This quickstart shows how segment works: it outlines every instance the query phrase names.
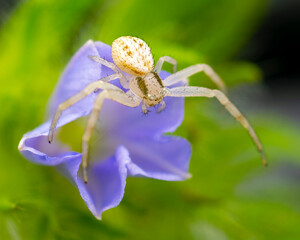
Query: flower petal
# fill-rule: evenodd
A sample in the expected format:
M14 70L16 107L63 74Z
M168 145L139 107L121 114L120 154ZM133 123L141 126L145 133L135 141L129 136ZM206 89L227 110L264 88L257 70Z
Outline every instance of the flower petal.
M129 174L133 176L138 175L158 179L170 181L177 181L184 180L191 177L191 176L188 172L190 156L191 156L191 148L189 142L184 139L179 137L169 136L163 136L157 139L137 139L134 141L127 140L124 145L128 150L130 154L131 162L128 166Z
M172 181L177 180L183 180L189 177L188 169L191 152L189 143L184 139L178 137L162 136L164 132L172 132L179 126L183 119L183 98L165 98L167 106L163 113L157 114L155 108L151 108L152 112L144 117L140 108L130 108L114 102L107 100L101 112L101 118L107 138L107 142L111 145L110 149L114 149L119 146L113 156L113 150L109 151L108 157L101 161L97 155L97 161L89 167L89 182L86 186L78 176L78 172L81 162L81 153L72 152L68 146L62 144L57 140L50 145L47 140L50 120L34 130L24 135L19 145L20 152L29 160L39 164L55 166L63 172L78 188L82 197L93 214L100 219L102 212L119 204L124 194L127 173L133 176L142 176ZM59 104L82 90L90 83L112 74L113 71L92 60L87 56L99 56L111 62L111 47L100 42L88 41L73 57L65 70L49 104L49 112L52 116ZM94 100L97 93L93 93L64 111L57 125L59 127L78 118L89 114L93 106ZM164 79L169 73L162 72L160 76ZM114 80L114 84L120 87L119 80Z
M101 57L106 58L111 56L111 47L103 43L97 43L97 48L93 41L89 40L85 45L80 48L72 58L61 77L56 89L53 94L49 103L49 113L51 117L57 109L58 105L82 90L90 83L112 74L114 74L112 70L94 61L88 57L89 55L93 56L97 56ZM88 115L92 109L96 94L93 93L64 111L61 118L59 122L63 122L59 125L63 125L76 119L82 116ZM117 82L119 81L115 80Z
M161 112L157 113L158 106L153 107L149 108L150 112L146 115L143 114L140 106L135 108L128 107L112 101L106 100L101 111L100 116L101 121L103 125L104 130L115 136L119 136L135 138L141 136L158 136L163 133L170 132L174 132L177 128L182 123L184 115L184 98L179 98L165 97L164 100L166 104L166 108ZM161 72L162 79L166 78L170 74L166 72Z
M134 108L130 108L114 102L107 100L103 107L101 114L111 119L103 120L109 124L104 128L128 135L137 132L147 135L147 133L157 134L167 132L173 132L181 123L183 119L183 98L167 98L164 99L166 103L166 109L157 115L155 107L150 108L150 112L145 118L140 107ZM112 74L112 70L90 59L88 55L99 56L110 62L113 62L111 54L111 46L105 44L101 42L94 42L89 40L84 46L80 48L72 58L65 70L58 84L49 104L49 109L50 115L54 114L59 104L82 90L90 83ZM78 118L89 114L93 106L96 94L93 93L64 111L58 123L59 127ZM164 80L170 74L163 71L159 74ZM116 126L120 126L119 121L121 121L121 125L127 126L121 129L112 129ZM117 86L121 87L118 79L111 82ZM115 118L116 114L123 117ZM142 133L145 128L147 132Z
M49 144L47 137L48 132L50 124L50 122L47 122L30 132L24 135L19 144L18 148L21 154L26 158L32 162L43 165L47 165L52 166L60 164L67 161L71 158L82 155L76 152L71 152L68 146L61 143L57 140Z
M127 171L127 165L130 161L129 157L128 152L124 147L121 146L117 148L115 155L107 159L99 161L91 165L89 169L89 180L88 184L84 184L82 180L77 177L78 170L82 159L73 159L61 165L60 168L64 173L68 175L71 179L77 186L79 190L82 197L86 203L89 209L93 214L96 218L101 219L102 212L114 207L118 206L121 201L123 197L126 183Z
M86 203L90 211L100 220L102 212L106 210L117 206L123 198L127 174L127 164L129 164L130 160L128 152L125 148L121 146L117 148L115 155L106 159L99 160L91 165L88 172L89 178L89 183L84 185L83 181L78 177L78 172L81 162L81 153L73 152L67 150L68 148L63 146L60 144L51 144L47 143L47 138L46 133L50 123L45 123L33 131L25 135L22 139L19 145L20 152L29 160L38 164L45 165L54 166L58 169L77 186L82 197Z

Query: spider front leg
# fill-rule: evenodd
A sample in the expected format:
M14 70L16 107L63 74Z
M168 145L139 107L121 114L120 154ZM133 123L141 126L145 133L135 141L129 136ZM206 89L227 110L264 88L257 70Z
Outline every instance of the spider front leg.
M224 92L226 92L226 87L223 81L222 80L214 71L209 65L205 64L198 64L186 68L175 73L167 77L163 82L165 86L169 86L186 79L191 76L195 74L203 71L218 87L218 88Z
M91 83L84 88L84 89L67 100L59 105L57 110L52 120L48 135L48 140L50 144L53 140L53 136L55 128L60 117L63 111L71 106L84 98L93 92L98 89L105 89L120 90L119 88L112 84L108 83L110 81L116 79L120 77L120 74L114 74L101 79Z
M148 110L145 100L142 100L142 111L144 115L146 115L151 111L149 110Z
M247 120L241 113L233 104L224 93L218 90L213 90L201 87L175 87L177 88L167 89L167 93L166 96L179 97L206 97L211 98L216 97L217 99L227 110L244 128L246 128L249 134L257 148L261 156L263 165L267 167L267 163L262 145L254 130Z
M123 88L128 89L129 87L129 82L126 77L122 74L120 69L114 64L105 60L106 59L101 58L97 56L89 56L89 58L96 62L97 62L111 69L115 72L120 74L120 82Z
M166 107L166 104L164 100L163 99L160 103L160 105L158 109L157 108L157 113L161 113Z
M177 70L177 61L174 59L168 56L162 56L164 57L160 57L154 69L154 73L155 72L159 74L162 68L164 62L168 62L169 63L173 66L173 72L174 74Z
M88 149L89 141L91 137L99 116L99 113L102 107L104 99L108 99L112 100L129 107L136 107L141 103L141 99L135 96L130 95L124 92L120 89L118 90L103 90L97 97L95 101L93 109L88 120L88 122L84 133L82 139L82 162L83 174L84 182L87 183L88 181L87 167L88 165Z

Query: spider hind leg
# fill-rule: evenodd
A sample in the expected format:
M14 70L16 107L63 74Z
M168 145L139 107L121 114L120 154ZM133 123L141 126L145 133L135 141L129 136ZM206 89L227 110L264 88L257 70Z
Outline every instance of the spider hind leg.
M88 164L88 159L89 141L91 137L98 120L99 114L103 104L104 99L108 99L112 100L129 107L136 107L140 104L141 100L137 97L133 97L120 89L118 90L103 90L97 97L94 103L93 109L89 117L88 122L86 126L86 128L82 138L82 158L83 178L85 183L89 182L88 181L88 174L87 170Z
M242 114L228 98L222 91L214 89L214 90L202 87L176 87L167 90L167 96L176 97L206 97L211 98L215 97L226 109L248 132L261 156L263 166L267 166L267 163L264 151L261 143L259 139L254 130L248 121Z

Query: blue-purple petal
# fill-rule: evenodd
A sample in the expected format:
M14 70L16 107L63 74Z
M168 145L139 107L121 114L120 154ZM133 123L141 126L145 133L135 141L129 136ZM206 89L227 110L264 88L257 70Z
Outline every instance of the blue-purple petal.
M97 56L105 58L110 54L111 47L103 43L98 43L98 48L101 44L101 51L97 49L93 41L89 40L85 45L80 48L72 58L64 71L48 105L49 111L48 115L53 116L53 115L57 109L58 105L82 90L90 83L112 74L112 70L96 62L88 57L89 55L93 56ZM92 93L63 112L62 116L65 116L64 120L70 122L82 116L88 115L92 109L96 94ZM61 122L64 119L60 119Z
M149 136L160 135L164 133L170 133L175 131L182 122L184 117L184 98L179 98L165 97L164 100L166 104L166 108L162 112L158 113L157 112L159 105L149 108L150 112L145 116L142 111L141 106L134 108L128 107L112 101L108 100L104 103L103 107L100 114L100 118L103 124L104 128L109 130L110 134L114 134L113 135L133 138L137 138L140 136ZM171 74L162 71L161 74L162 79Z
M123 146L118 147L115 154L106 159L99 159L89 167L89 184L84 184L82 180L78 175L79 168L81 163L81 154L76 152L68 151L67 147L60 144L51 144L47 143L47 138L46 133L50 123L45 123L36 129L24 135L19 145L19 149L22 155L32 162L43 165L54 166L68 178L72 182L76 185L83 199L86 203L90 211L100 220L102 212L118 205L123 198L127 174L127 166L131 161L127 150Z
M97 155L96 162L92 163L89 169L89 182L86 186L78 175L78 171L81 163L81 153L72 152L68 145L61 143L56 137L50 146L47 140L47 135L49 130L50 120L32 131L24 135L19 145L20 152L29 160L38 164L55 166L78 187L81 195L91 212L100 220L102 212L118 205L123 197L127 174L134 176L141 176L171 181L183 180L190 177L188 171L191 148L189 143L183 138L162 135L167 132L173 132L182 123L184 112L184 103L183 98L165 98L166 108L162 113L156 113L157 108L152 107L148 115L144 117L140 106L136 108L127 107L112 101L106 100L101 111L100 118L106 141L109 145L106 155L111 157L102 159ZM101 42L88 41L72 58L64 72L49 103L48 115L52 116L60 103L66 100L80 91L90 83L112 74L112 70L93 61L88 56L99 56L112 63L111 47ZM93 106L94 100L97 93L94 93L64 111L57 125L58 128L78 118L89 114ZM170 73L161 72L162 80ZM119 79L111 82L120 87Z
M182 98L165 98L166 106L165 110L159 114L156 113L157 108L154 107L150 108L150 113L144 118L140 106L136 108L130 108L113 102L107 99L100 114L107 118L112 118L103 121L110 124L104 127L120 133L124 132L124 135L131 135L134 133L138 133L146 135L150 133L158 134L168 132L173 132L182 122L184 113L183 106L184 103ZM90 59L88 55L99 56L112 63L111 47L101 42L94 42L89 40L84 46L80 48L70 61L63 74L49 103L49 109L51 117L56 110L59 104L82 90L90 83L112 74L112 70ZM64 111L59 123L63 125L78 118L89 114L92 108L96 94L93 93ZM164 79L170 74L163 71L159 74ZM126 126L121 129L113 129L113 126ZM118 79L111 82L120 87ZM143 132L144 129L148 130ZM121 117L115 117L116 115Z
M117 148L115 155L107 159L103 159L91 164L88 174L89 178L88 184L84 184L83 180L77 177L77 173L81 162L80 158L71 160L61 165L60 170L62 171L76 184L83 199L86 203L89 209L97 219L101 219L103 211L110 209L119 205L123 197L126 183L127 173L127 165L130 161L128 151L123 147L121 146Z
M32 162L43 165L55 166L69 160L69 159L79 155L82 156L79 153L70 151L70 149L68 145L62 143L57 140L49 144L48 142L47 135L49 128L50 124L51 123L47 122L30 132L24 135L19 144L18 148L21 154L26 158Z
M179 137L169 136L162 136L156 139L135 139L135 141L128 140L123 144L128 150L130 154L131 161L128 166L129 174L133 176L143 176L162 180L173 181L179 181L184 180L191 177L188 171L189 165L189 161L191 154L191 147L188 141L184 139Z

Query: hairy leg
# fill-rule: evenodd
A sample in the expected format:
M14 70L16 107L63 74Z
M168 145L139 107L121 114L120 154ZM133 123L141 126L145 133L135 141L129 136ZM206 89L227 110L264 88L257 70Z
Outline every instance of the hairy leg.
M224 92L226 92L226 88L224 83L221 79L213 70L209 65L205 64L198 64L186 68L175 73L166 78L163 82L165 86L169 86L174 84L180 81L184 80L189 77L195 74L203 71L218 87L218 88Z
M157 113L161 113L166 107L166 104L164 100L163 99L160 103L160 105L158 109L157 108Z
M89 58L90 58L96 62L97 62L111 69L115 72L120 74L120 82L123 88L127 89L129 88L129 83L128 79L124 76L119 68L114 64L105 60L106 59L101 58L97 56L89 56Z
M88 149L89 141L91 137L99 116L99 113L102 107L104 99L109 99L117 102L126 106L132 107L136 107L140 104L141 100L141 99L135 96L133 98L132 96L127 94L121 90L103 90L97 97L95 101L93 109L88 120L88 122L84 133L82 139L82 159L83 175L85 183L89 182L88 181L87 171L88 159Z
M144 115L147 115L149 113L149 109L148 111L146 103L143 99L142 104L142 113L143 111Z
M98 89L122 90L112 84L111 84L107 82L118 78L121 76L118 74L114 74L101 79L91 83L84 88L84 89L67 100L59 105L57 110L52 120L48 135L48 139L49 143L51 143L53 139L53 134L58 121L63 111L71 106L84 98L93 92Z
M177 70L177 61L174 59L168 56L162 56L164 57L160 57L154 69L154 73L155 72L159 74L161 70L164 63L165 62L166 62L170 63L173 67L173 72L174 74Z
M206 97L211 98L215 97L227 110L244 128L246 128L249 134L261 155L263 165L267 167L267 164L264 152L262 145L255 132L251 125L250 125L248 121L234 105L230 101L226 95L222 92L218 90L213 90L201 87L175 87L177 88L167 89L167 93L166 96L179 97Z

